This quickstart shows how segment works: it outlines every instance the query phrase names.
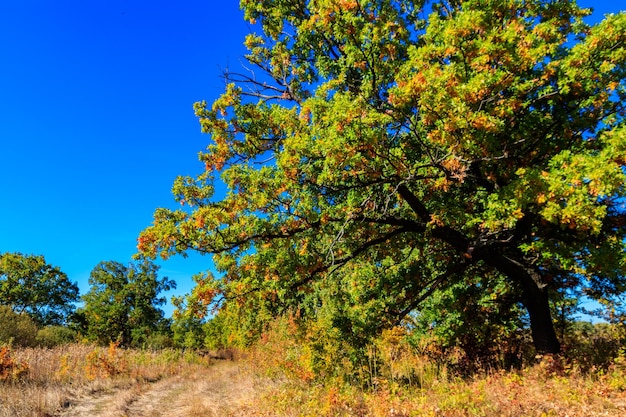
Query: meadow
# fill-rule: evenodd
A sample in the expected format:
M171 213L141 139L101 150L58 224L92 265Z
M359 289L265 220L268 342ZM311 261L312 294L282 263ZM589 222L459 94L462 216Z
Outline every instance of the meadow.
M508 368L498 356L481 361L458 348L444 349L434 340L423 340L417 344L408 342L405 330L398 328L386 331L372 344L366 347L365 359L360 366L345 360L332 362L319 357L305 344L300 343L290 334L289 326L277 326L247 353L247 369L258 376L281 382L261 395L257 408L259 415L276 416L336 416L385 417L438 416L560 416L577 417L626 415L626 358L621 327L603 324L583 326L587 331L571 331L564 335L565 351L562 355L536 356L529 347L518 366Z
M108 417L135 416L359 416L384 417L433 416L626 416L626 359L623 348L618 346L617 354L603 362L589 356L600 352L602 344L589 340L589 352L577 351L570 355L537 357L517 369L506 369L494 366L477 366L470 372L462 372L466 358L458 351L441 352L428 345L411 346L396 333L390 332L368 348L367 360L360 369L346 363L334 363L334 374L319 368L320 361L307 346L298 343L281 329L274 329L249 349L220 356L188 350L172 349L154 350L122 349L114 344L107 347L76 343L49 348L12 348L5 346L0 349L0 417L38 416L42 417L96 415Z
M44 417L61 415L73 406L91 398L102 396L108 393L138 392L141 388L173 376L185 374L192 375L202 369L206 369L211 363L210 359L196 353L170 349L158 351L120 349L115 343L106 348L88 344L75 343L50 348L13 348L6 346L0 347L0 417ZM118 408L123 409L123 404L119 404Z

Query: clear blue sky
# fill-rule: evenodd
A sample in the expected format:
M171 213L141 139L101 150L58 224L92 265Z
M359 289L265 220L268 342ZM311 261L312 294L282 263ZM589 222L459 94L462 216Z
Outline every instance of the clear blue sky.
M250 29L243 19L237 1L189 0L178 1L94 0L5 0L0 6L0 251L44 255L48 262L59 267L86 292L89 273L99 261L112 260L127 263L136 251L136 239L140 231L151 223L153 210L160 206L175 206L170 190L175 177L180 174L198 174L203 168L196 156L209 142L209 137L201 133L192 108L193 102L205 99L210 102L222 92L221 67L238 65L244 53L243 38ZM178 293L188 292L191 286L191 275L212 265L206 256L162 262L161 273L179 282Z
M203 169L196 156L209 143L210 137L201 134L191 105L200 100L213 101L223 91L220 68L238 66L244 54L243 38L251 29L243 20L237 0L142 1L138 0L3 0L0 5L0 251L44 255L48 262L59 267L80 286L82 295L88 290L88 274L99 261L113 260L126 263L136 251L136 239L140 231L151 223L153 210L158 207L176 207L169 190L176 175L195 175ZM208 257L194 256L161 262L161 274L178 281L177 295L188 292L192 287L191 275L212 267ZM579 5L596 7L596 16L626 8L626 0L580 0Z

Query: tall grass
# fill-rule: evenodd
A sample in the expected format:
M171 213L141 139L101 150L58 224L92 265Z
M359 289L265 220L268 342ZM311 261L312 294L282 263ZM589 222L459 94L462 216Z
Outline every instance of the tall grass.
M323 365L315 362L326 359L316 351L321 343L311 343L310 333L295 328L293 322L283 320L277 322L251 350L245 367L253 372L280 382L256 404L259 415L286 416L360 416L377 417L440 416L619 416L626 415L626 356L622 331L609 332L603 327L595 335L571 333L567 340L571 347L566 355L537 357L517 369L490 367L469 363L467 354L456 349L442 350L434 340L423 339L418 343L410 342L404 329L391 329L362 350L362 358L357 361L346 360L346 352L340 352L332 364ZM345 374L314 374L316 369L337 369L337 364L345 364ZM604 347L603 353L598 351L599 345ZM473 370L470 374L463 366ZM325 351L333 350L324 346Z
M388 417L429 416L626 416L626 354L623 330L605 327L572 332L567 338L568 350L566 355L537 358L518 369L472 366L473 373L465 372L468 355L456 349L443 350L436 340L408 338L405 329L391 329L360 350L350 347L340 339L322 329L300 328L294 319L288 317L277 321L256 344L248 350L238 364L207 372L208 358L192 352L177 350L146 351L121 349L116 345L105 347L81 344L72 344L50 349L38 348L11 349L5 346L0 352L0 417L53 416L82 398L102 392L122 389L129 392L147 382L153 383L170 376L178 375L187 380L184 396L186 415L231 415L232 410L245 410L244 415L271 416L351 416ZM239 369L247 370L242 379Z
M28 348L12 349L5 346L5 356L0 355L0 369L13 369L15 372L6 372L5 378L0 378L0 417L52 416L70 405L80 397L96 392L131 387L142 382L153 382L165 377L188 371L192 368L207 366L209 360L194 353L175 350L148 351L124 350L113 344L108 347L80 344L71 344L52 348Z
M550 367L542 363L519 371L490 371L467 378L460 378L444 373L433 375L430 385L421 387L396 383L387 379L381 379L374 389L363 389L354 385L331 383L308 384L291 379L264 396L263 401L257 402L257 412L262 415L283 416L358 416L381 417L436 416L560 416L581 417L626 415L626 374L623 369L613 368L607 373L584 374L571 370L564 373L549 371Z

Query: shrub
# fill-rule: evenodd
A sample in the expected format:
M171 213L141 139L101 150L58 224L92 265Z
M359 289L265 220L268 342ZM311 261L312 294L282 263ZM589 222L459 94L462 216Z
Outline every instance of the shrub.
M15 381L20 379L28 373L29 368L27 363L19 361L14 358L10 347L6 346L2 346L0 349L0 381Z
M565 355L569 360L574 362L580 367L582 371L587 371L598 368L605 369L609 367L615 361L626 346L626 328L621 324L575 322L570 327L564 336L564 341Z
M273 323L269 325L267 329L249 351L248 361L250 368L254 368L260 373L271 378L280 378L285 377L309 383L315 375L312 368L311 346L305 343L302 333L302 328L298 326L293 316L284 316L279 318Z
M143 344L142 342L141 348L145 349L158 350L172 348L174 344L171 336L167 334L161 333L151 333L143 339Z
M38 328L34 321L28 315L15 313L9 306L0 306L0 323L3 323L0 327L0 343L7 344L11 344L24 347L30 347L35 345Z
M76 341L76 332L64 326L47 326L38 330L36 337L36 344L41 347L50 348L71 343Z
M119 349L119 343L111 343L107 349L97 349L88 354L86 358L85 373L88 379L92 380L97 378L104 379L113 377L124 373L127 369L127 360L123 350Z

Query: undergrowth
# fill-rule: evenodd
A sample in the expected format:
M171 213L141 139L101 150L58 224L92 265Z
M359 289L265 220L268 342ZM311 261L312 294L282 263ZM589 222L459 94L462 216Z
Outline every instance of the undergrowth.
M294 319L289 317L277 321L250 350L246 360L246 368L257 375L280 382L256 404L258 414L270 416L359 416L383 417L434 416L617 416L626 415L626 354L623 329L600 325L590 337L589 332L572 331L568 336L569 349L562 355L528 356L514 366L496 366L503 361L496 360L471 363L467 354L457 349L442 349L435 339L422 338L418 343L402 328L390 329L359 351L359 358L337 338L335 347L329 346L332 339L315 340L315 330L299 327ZM328 353L333 352L335 356L329 360Z
M286 317L276 321L254 345L243 352L238 366L254 378L256 391L249 394L250 402L244 406L251 416L359 416L366 417L453 416L626 416L626 354L623 329L613 326L586 326L572 330L564 340L565 354L557 356L524 357L522 363L507 367L499 358L471 363L469 354L457 348L444 348L435 338L414 338L403 328L390 329L371 342L357 347L347 344L339 334L322 326L303 326L293 317ZM186 350L125 350L115 344L105 347L82 344L70 344L49 349L0 347L0 417L54 416L88 393L118 389L125 389L173 375L199 375L196 371L210 364L209 356Z

